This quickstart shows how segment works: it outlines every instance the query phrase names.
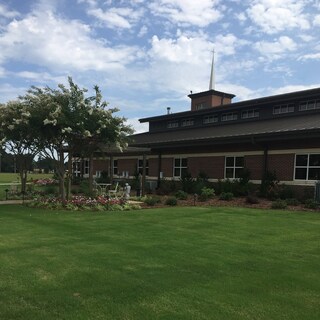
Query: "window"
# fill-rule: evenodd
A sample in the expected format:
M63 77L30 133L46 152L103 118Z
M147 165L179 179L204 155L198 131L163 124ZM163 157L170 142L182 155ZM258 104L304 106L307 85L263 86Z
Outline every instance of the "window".
M301 155L296 155L295 162L295 180L319 180L320 178L320 154L299 154Z
M172 121L167 123L167 128L177 128L179 125L180 124L176 121Z
M210 116L205 116L203 119L203 123L206 124L218 122L218 116L216 115L208 115Z
M84 160L84 174L89 174L89 160Z
M299 107L299 111L303 111L316 109L320 109L320 100L310 100L312 101L307 101L300 103Z
M194 124L194 120L192 119L183 119L181 124L183 127L188 126L193 126Z
M113 175L118 175L118 160L113 160Z
M227 114L222 114L221 119L221 121L228 121L237 120L238 117L237 113L225 113Z
M174 161L174 177L180 177L180 178L186 175L187 173L187 158L175 158Z
M273 114L278 114L289 113L294 112L294 104L285 104L283 105L279 105L274 107L273 110Z
M259 110L253 109L252 110L248 110L242 111L241 115L242 119L256 118L259 117Z
M206 104L204 103L200 103L196 104L196 110L206 109L204 108L206 108Z
M233 179L238 178L240 178L241 172L243 171L244 165L244 157L226 157L225 160L225 178Z
M143 173L143 160L141 159L138 160L137 168L137 172L142 175ZM146 174L148 177L149 173L149 162L146 158Z
M72 162L72 166L73 174L76 178L77 177L81 176L81 164L80 160L76 160Z

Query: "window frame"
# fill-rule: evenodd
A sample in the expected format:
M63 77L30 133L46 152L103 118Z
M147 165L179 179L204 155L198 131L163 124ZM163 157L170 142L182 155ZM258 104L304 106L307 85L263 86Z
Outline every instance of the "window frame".
M203 124L207 124L216 123L218 122L218 115L206 115L208 116L204 116L203 119ZM210 121L210 118L214 119L212 120L214 121ZM208 119L208 121L205 120Z
M230 113L225 113L221 115L221 121L225 122L228 121L234 121L238 120L238 113L236 112L228 112Z
M137 162L137 173L142 175L143 173L143 159L138 159ZM149 176L149 161L150 160L146 159L146 176Z
M167 124L167 128L170 129L178 128L179 126L179 122L177 121L169 121Z
M315 155L316 155L320 156L320 153L297 153L296 155L295 153L294 170L294 181L312 181L310 182L318 181L320 180L320 176L319 175L319 179L309 179L309 170L312 169L316 169L320 170L320 165L316 166L310 166L310 156ZM305 165L297 165L297 157L299 156L307 156L307 164ZM306 169L306 172L305 179L300 179L296 178L297 174L297 169Z
M291 113L295 112L295 107L294 103L286 103L288 104L283 104L274 106L273 109L273 115L277 115ZM280 112L275 112L275 111L278 107L279 111Z
M186 118L188 119L183 119L181 122L181 127L186 127L193 126L194 124L194 119L192 118Z
M183 171L188 171L188 158L178 157L173 159L173 178L182 178L182 175ZM179 170L179 175L175 175L176 170ZM177 167L176 164L176 160L179 160L179 164ZM186 161L186 165L184 167L183 162L184 161Z
M113 159L113 175L118 175L119 174L118 169L118 159Z
M299 111L307 111L320 109L320 99L315 99L313 100L309 100L300 102L299 105ZM314 107L309 107L309 105L312 106ZM302 107L303 106L305 107Z
M246 119L259 118L260 116L260 110L258 109L249 109L247 110L243 110L241 113L241 119ZM252 112L252 116L249 116L249 113ZM244 118L244 114L247 114L246 118L245 116Z
M239 177L236 177L236 173L237 169L244 169L245 167L245 157L243 156L225 156L224 174L224 179L239 179ZM227 158L233 158L233 166L227 166ZM227 169L232 169L233 171L232 177L227 177ZM242 158L243 165L241 166L237 166L237 158Z

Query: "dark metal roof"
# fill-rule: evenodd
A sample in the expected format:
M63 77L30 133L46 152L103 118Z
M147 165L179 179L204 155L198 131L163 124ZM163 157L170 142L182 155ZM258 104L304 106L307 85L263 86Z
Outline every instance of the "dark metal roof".
M235 97L235 95L233 94L223 92L214 90L209 90L207 91L195 93L192 93L187 96L191 98L196 98L206 96L211 96L213 95L222 97L226 97L231 99Z
M199 127L173 131L169 130L166 132L143 133L132 136L131 146L139 146L150 147L161 146L165 147L180 144L193 144L209 142L214 143L222 140L230 142L235 142L240 138L253 138L262 136L267 137L273 135L279 135L291 134L300 135L303 133L318 131L320 138L320 113L315 113L311 114L299 114L293 117L288 117L274 118L266 120L261 120L239 123L241 122L233 123L231 122L227 125Z
M259 98L226 104L220 106L212 107L195 111L186 111L168 114L151 117L139 119L141 123L147 122L151 122L161 120L170 120L182 117L197 115L199 115L214 111L215 112L226 110L230 111L246 107L254 107L256 106L272 104L271 107L276 104L280 104L287 101L294 100L300 100L316 98L320 97L320 88L311 89L282 94L271 96ZM201 94L206 92L202 92Z

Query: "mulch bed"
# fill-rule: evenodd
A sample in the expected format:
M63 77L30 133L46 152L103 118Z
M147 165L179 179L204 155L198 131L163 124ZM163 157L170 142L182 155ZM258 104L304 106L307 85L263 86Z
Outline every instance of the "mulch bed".
M255 204L251 204L246 202L246 197L238 197L228 201L221 200L217 197L215 197L206 201L201 201L197 200L195 201L193 196L189 196L187 200L178 200L177 206L198 206L229 207L239 207L246 208L267 209L271 209L272 201L267 199L259 198L259 203ZM158 208L169 207L164 203L169 196L161 196L161 202L153 206L149 206L144 203L140 204L144 208ZM320 211L316 210L305 208L303 204L295 206L287 206L286 210L295 211Z

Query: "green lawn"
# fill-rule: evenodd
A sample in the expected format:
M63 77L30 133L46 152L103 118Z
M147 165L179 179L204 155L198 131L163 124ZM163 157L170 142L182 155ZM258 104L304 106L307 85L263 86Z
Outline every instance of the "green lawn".
M1 185L4 184L11 184L9 183L20 181L20 178L18 173L0 173L0 201L5 200L6 196L6 192L5 191L6 189L11 190L12 187L10 185ZM45 178L52 178L54 174L34 173L28 173L27 177L28 181ZM16 186L18 187L13 187L15 189L20 190L20 186Z
M296 320L320 319L320 213L298 213L282 211L269 211L235 208L175 208L144 210L131 212L91 213L76 213L38 210L15 206L1 205L0 213L0 319L46 320L69 319L83 320L94 319L184 319L226 319L230 320L253 319L275 320L280 319Z

